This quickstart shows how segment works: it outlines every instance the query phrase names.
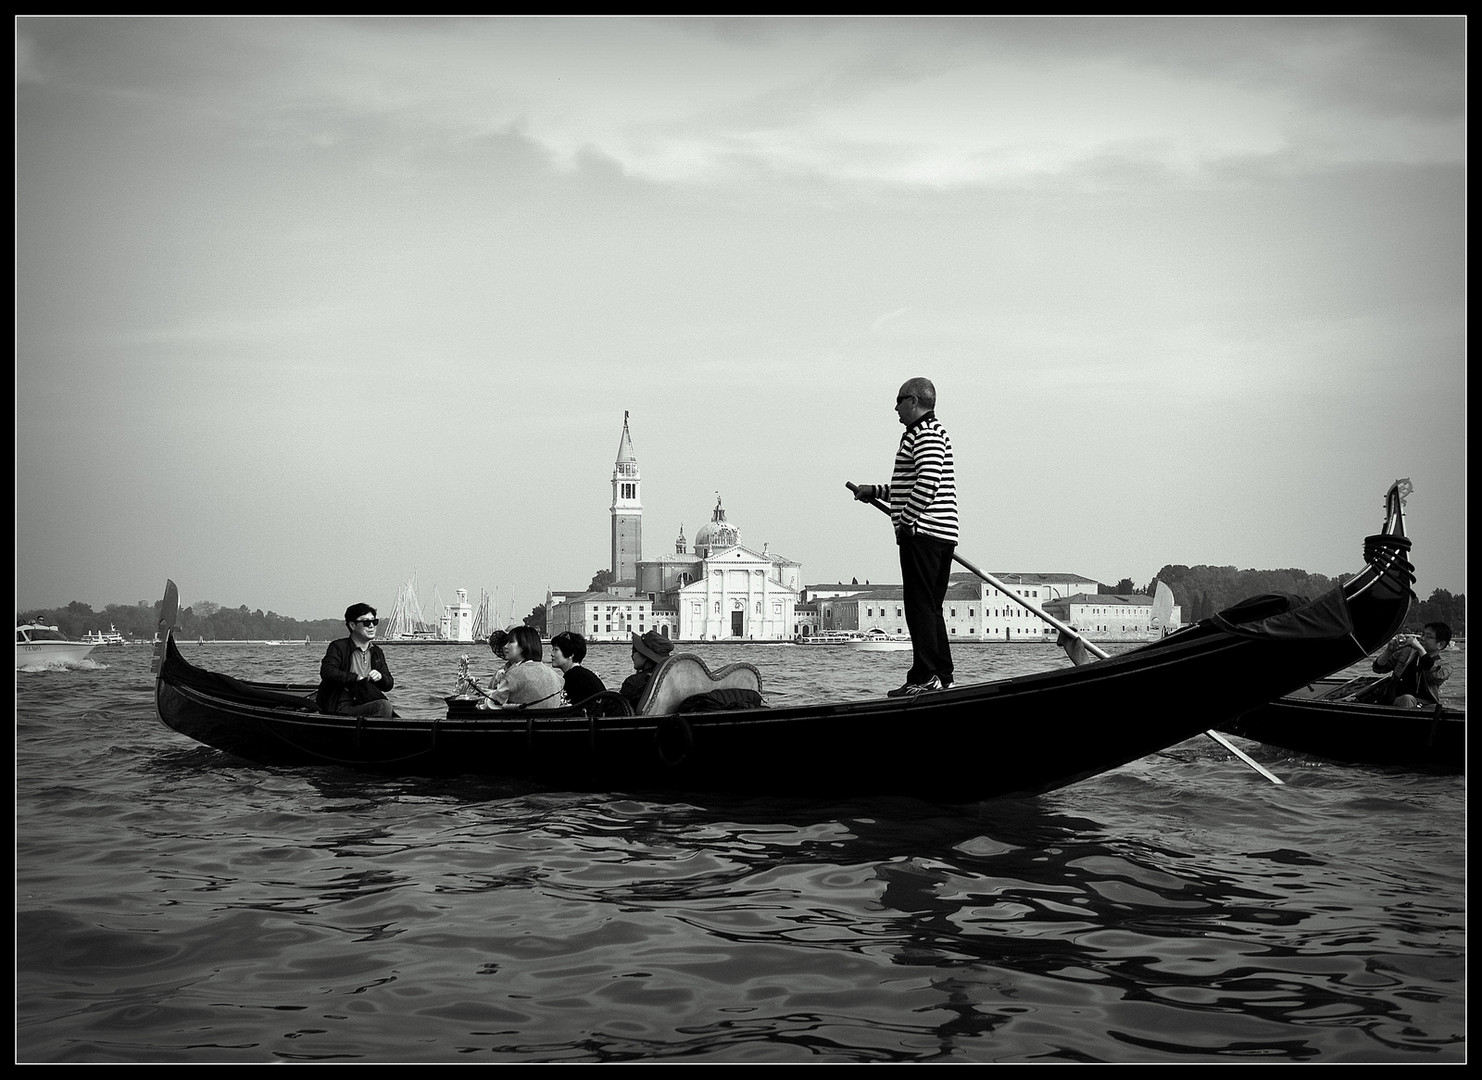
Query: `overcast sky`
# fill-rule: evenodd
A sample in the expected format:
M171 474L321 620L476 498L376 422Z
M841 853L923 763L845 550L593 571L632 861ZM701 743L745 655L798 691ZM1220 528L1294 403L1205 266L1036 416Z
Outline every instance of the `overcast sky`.
M155 601L173 576L183 598L324 619L363 599L387 613L413 573L423 600L486 589L521 617L552 588L582 588L609 560L610 479L626 409L642 474L645 556L668 553L681 526L691 540L720 497L744 544L800 561L805 582L900 580L888 522L843 487L887 480L899 431L892 404L902 380L928 376L956 451L964 558L990 572L1061 571L1146 584L1165 563L1355 572L1390 481L1408 476L1418 592L1465 591L1465 20L1461 18L617 18L18 18L16 24L16 607Z

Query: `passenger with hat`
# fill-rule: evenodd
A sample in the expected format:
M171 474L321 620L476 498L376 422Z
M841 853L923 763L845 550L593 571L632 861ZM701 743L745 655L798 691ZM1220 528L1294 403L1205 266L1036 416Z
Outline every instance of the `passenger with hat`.
M640 702L658 667L673 651L673 643L653 629L640 636L636 632L632 633L632 661L635 673L624 681L619 693L637 713Z

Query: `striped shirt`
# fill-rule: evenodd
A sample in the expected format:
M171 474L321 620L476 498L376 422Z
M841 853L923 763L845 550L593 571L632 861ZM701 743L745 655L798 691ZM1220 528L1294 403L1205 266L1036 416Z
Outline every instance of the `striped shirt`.
M947 433L933 412L928 412L911 424L903 434L896 455L891 483L883 488L884 500L890 505L893 524L898 528L911 526L917 533L955 545L960 537L952 449Z

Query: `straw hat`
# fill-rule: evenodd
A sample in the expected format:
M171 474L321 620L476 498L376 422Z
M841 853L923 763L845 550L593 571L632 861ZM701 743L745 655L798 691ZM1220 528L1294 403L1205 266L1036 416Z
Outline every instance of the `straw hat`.
M669 656L673 649L673 643L653 629L640 637L636 632L632 632L632 649L656 663L661 663Z

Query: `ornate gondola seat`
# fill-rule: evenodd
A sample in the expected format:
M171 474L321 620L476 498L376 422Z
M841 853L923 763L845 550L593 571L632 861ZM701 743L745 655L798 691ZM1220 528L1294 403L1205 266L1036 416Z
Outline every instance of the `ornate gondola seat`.
M730 664L713 673L698 655L686 653L676 653L667 658L659 667L640 701L637 711L640 715L670 715L679 711L681 703L692 697L723 689L749 690L761 695L761 678L759 670L753 664L741 662Z

